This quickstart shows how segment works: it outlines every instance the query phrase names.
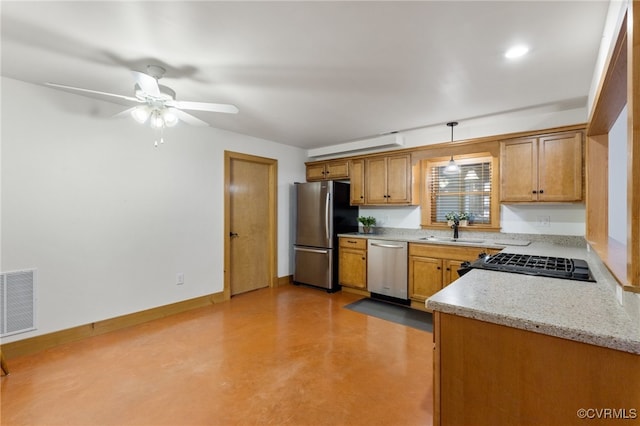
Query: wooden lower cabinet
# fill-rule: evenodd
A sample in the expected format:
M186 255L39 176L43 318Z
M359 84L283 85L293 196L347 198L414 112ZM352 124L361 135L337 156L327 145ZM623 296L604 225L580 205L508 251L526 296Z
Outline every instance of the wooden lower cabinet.
M468 247L457 247L429 244L409 243L409 296L412 301L422 302L458 278L458 270L464 261L471 261L477 259L480 253L494 254L500 250Z
M620 424L640 424L640 355L620 351L435 311L434 334L435 349L434 360L434 425L473 425L478 426Z
M363 290L367 290L367 240L360 238L345 238L343 237L339 239L339 285Z

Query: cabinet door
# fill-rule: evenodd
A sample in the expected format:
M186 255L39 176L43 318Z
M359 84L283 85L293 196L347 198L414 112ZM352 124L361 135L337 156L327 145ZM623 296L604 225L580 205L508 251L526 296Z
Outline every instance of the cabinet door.
M502 202L517 202L536 201L538 184L537 179L538 158L537 151L537 138L524 138L510 141L502 141L501 146L500 171L500 197Z
M445 287L451 283L459 278L459 276L457 272L460 268L463 262L458 260L443 260L443 287Z
M399 156L392 156L387 158L387 193L387 203L392 204L407 204L411 203L411 159L410 155L403 155Z
M339 281L340 285L362 289L367 289L367 284L366 274L367 268L367 262L366 251L362 250L358 250L340 247L339 252Z
M387 161L386 157L381 157L375 158L366 159L365 166L365 204L387 204L387 188L386 184L387 180Z
M582 132L554 135L540 138L538 144L538 201L582 201Z
M364 204L365 199L364 197L365 193L364 182L364 160L360 159L358 160L351 160L349 168L350 180L350 201L351 205L357 205Z
M440 259L415 256L409 256L409 297L413 300L423 302L429 297L439 291L442 287L442 260Z
M325 164L320 164L306 165L306 181L314 181L323 180L325 176Z
M325 179L331 180L332 179L345 179L349 178L349 163L346 159L342 161L334 162L327 163L325 167Z

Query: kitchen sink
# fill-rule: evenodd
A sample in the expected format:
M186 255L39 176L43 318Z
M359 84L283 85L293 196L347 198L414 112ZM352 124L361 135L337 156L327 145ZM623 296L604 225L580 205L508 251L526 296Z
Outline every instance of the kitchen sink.
M419 240L431 241L436 242L450 242L471 243L481 243L485 241L481 239L474 239L460 238L456 239L452 238L430 237L421 237L423 238L419 238Z

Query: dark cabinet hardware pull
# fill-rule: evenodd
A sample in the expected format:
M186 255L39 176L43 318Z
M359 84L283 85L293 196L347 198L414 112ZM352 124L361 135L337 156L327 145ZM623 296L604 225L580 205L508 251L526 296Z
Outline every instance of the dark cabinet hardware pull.
M542 194L544 193L544 190L540 190L539 193Z
M535 190L532 191L533 194L537 194L537 191Z
M230 232L230 237L232 238L240 236L238 234L234 232Z

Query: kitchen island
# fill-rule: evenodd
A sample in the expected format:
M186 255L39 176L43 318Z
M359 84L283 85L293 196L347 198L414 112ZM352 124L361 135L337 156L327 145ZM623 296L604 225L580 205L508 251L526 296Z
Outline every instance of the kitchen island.
M525 247L505 247L505 252L586 259L596 283L482 270L471 271L427 300L426 306L435 312L434 336L435 346L434 369L434 424L510 425L515 424L578 424L593 418L596 423L626 419L628 424L640 424L640 326L637 316L627 311L616 299L614 280L595 255L584 248L535 242Z

